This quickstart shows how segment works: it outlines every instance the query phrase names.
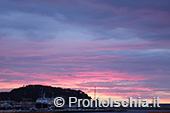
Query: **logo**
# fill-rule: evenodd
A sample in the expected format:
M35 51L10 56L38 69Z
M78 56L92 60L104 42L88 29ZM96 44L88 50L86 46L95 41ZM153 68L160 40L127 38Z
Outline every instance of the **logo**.
M61 97L56 97L54 100L54 105L57 107L61 107L65 104L65 100Z

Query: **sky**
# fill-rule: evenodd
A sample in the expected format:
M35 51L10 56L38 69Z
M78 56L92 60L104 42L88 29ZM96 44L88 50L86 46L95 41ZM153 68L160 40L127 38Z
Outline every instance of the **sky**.
M136 98L138 97L150 99L159 96L162 103L166 102L170 103L170 29L170 0L28 0L1 0L0 3L0 91L10 91L11 89L20 87L24 85L34 84L51 85L49 86L75 89L79 89L85 92L93 98L93 94L94 86L96 86L97 93L97 97L104 98L112 97L118 99L122 99L130 97Z

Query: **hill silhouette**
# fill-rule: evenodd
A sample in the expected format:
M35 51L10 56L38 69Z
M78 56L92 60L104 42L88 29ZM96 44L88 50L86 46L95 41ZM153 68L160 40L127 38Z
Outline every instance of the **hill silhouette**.
M27 85L27 86L14 89L9 92L0 92L0 100L8 100L19 101L17 102L24 100L30 100L35 102L37 98L38 98L42 97L42 93L45 93L46 95L46 97L50 98L55 97L53 98L58 97L66 97L64 98L73 97L88 99L92 99L87 94L80 90L64 89L59 87L55 87L40 85Z

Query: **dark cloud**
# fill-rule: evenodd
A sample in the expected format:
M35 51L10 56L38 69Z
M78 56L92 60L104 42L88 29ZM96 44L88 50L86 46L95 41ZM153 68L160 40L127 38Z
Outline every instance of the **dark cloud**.
M74 36L84 38L88 36L77 35L79 32L83 32L85 31L81 28L82 24L85 30L86 28L86 32L89 32L91 39L132 39L135 37L139 37L145 40L153 41L158 40L162 40L169 41L169 26L170 24L168 20L169 8L169 1L160 2L159 0L157 1L121 1L74 1L17 1L13 1L1 0L1 17L0 15L1 22L1 35L9 34L9 37L16 38L20 37L38 41L46 39L55 38L62 38L69 37L69 35L68 31ZM75 35L72 34L73 32L77 32L77 34ZM67 33L68 35L63 35L63 33ZM61 34L62 32L62 36L56 34Z

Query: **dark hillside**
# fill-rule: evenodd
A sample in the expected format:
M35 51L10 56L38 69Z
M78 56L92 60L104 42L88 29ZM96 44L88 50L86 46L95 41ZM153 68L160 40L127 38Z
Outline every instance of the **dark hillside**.
M64 98L70 97L85 98L89 99L92 97L90 97L86 94L83 92L79 90L77 91L78 90L64 89L55 87L39 85L29 85L25 87L19 87L21 88L14 89L9 92L1 92L0 95L0 100L7 100L11 99L9 100L20 101L26 99L30 100L35 101L37 98L42 97L42 93L45 93L46 97L50 97L48 98L55 97L66 97Z

